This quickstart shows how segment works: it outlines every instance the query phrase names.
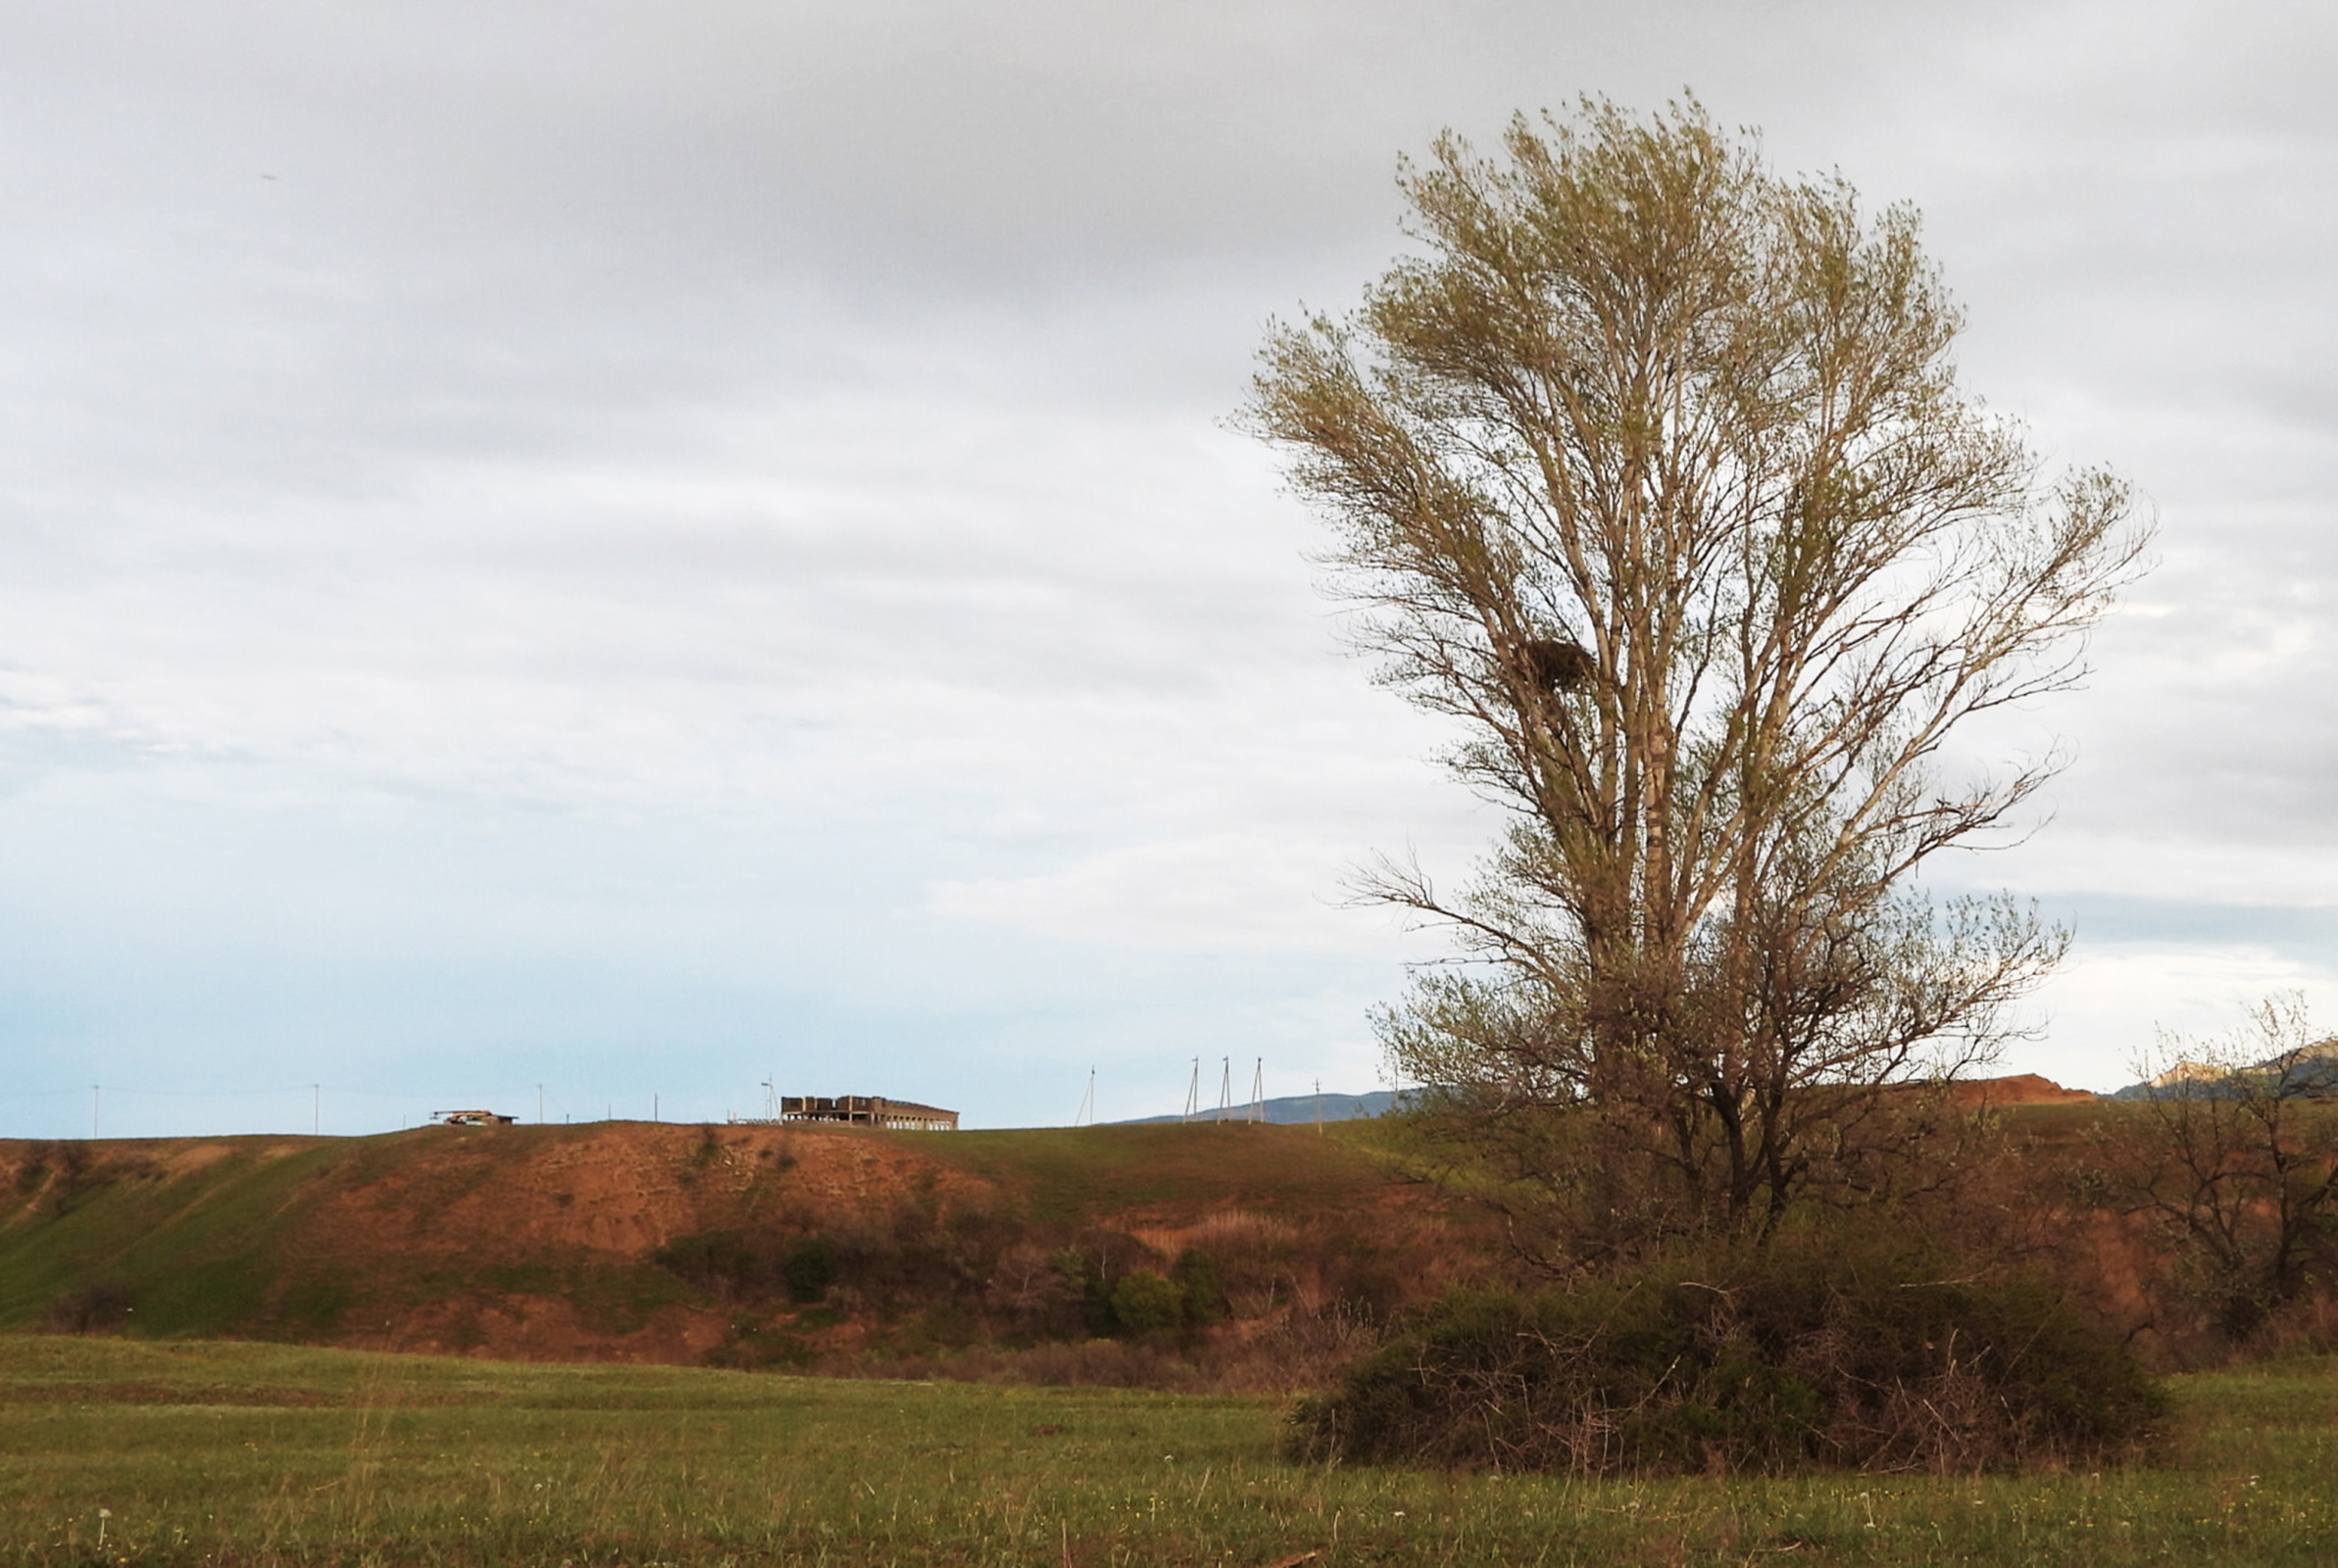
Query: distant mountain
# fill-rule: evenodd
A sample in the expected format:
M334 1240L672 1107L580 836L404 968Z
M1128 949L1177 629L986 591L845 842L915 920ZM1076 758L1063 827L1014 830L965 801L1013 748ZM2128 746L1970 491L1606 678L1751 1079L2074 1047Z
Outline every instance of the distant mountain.
M1415 1089L1356 1095L1337 1094L1306 1095L1266 1100L1263 1120L1276 1125L1304 1125L1320 1119L1326 1122L1379 1116L1404 1108L1420 1093ZM2015 1076L1961 1081L1956 1087L1959 1102L1976 1104L1987 1103L2005 1107L2047 1103L2089 1102L2101 1098L2088 1092L2069 1090L2032 1073ZM1122 1120L1109 1125L1136 1125L1173 1123L1186 1119L1176 1113ZM1246 1102L1224 1109L1222 1119L1236 1121L1251 1119L1253 1106ZM1221 1114L1214 1105L1191 1119L1204 1121L1219 1119Z
M1378 1116L1387 1113L1409 1095L1401 1091L1383 1091L1361 1095L1334 1094L1307 1095L1265 1100L1261 1108L1265 1122L1279 1125L1296 1125ZM1253 1103L1246 1102L1220 1112L1215 1105L1192 1118L1196 1120L1252 1120ZM1135 1125L1178 1122L1188 1119L1179 1113L1128 1119L1112 1125Z
M2338 1038L2310 1047L2292 1055L2275 1056L2238 1068L2183 1060L2151 1079L2114 1091L2109 1098L2121 1101L2156 1099L2237 1099L2244 1093L2302 1098L2338 1098Z

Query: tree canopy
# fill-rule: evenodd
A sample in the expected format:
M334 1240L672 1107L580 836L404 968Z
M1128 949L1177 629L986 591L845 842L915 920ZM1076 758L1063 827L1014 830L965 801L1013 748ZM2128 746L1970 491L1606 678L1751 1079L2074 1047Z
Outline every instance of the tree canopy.
M1381 862L1368 892L1454 929L1464 961L1424 971L1381 1032L1402 1072L1464 1097L1490 1139L1532 1125L1533 1176L1617 1216L1620 1239L1716 1226L1765 1232L1806 1195L1887 1185L1894 1086L1987 1056L2004 1034L2008 1005L2052 969L2065 937L2011 899L1928 903L1911 877L1932 855L2006 827L2057 767L2051 756L1965 777L1946 764L1945 744L1965 720L2069 687L2083 673L2083 635L2137 570L2147 536L2123 482L2098 469L2048 479L2017 427L1961 390L1950 351L1962 321L1904 205L1869 216L1840 177L1784 178L1690 101L1649 118L1589 100L1570 119L1514 120L1495 158L1449 133L1401 176L1418 252L1368 287L1360 310L1273 329L1246 412L1336 531L1335 577L1389 683L1465 727L1452 769L1510 813L1507 833L1468 886L1448 894L1413 865Z

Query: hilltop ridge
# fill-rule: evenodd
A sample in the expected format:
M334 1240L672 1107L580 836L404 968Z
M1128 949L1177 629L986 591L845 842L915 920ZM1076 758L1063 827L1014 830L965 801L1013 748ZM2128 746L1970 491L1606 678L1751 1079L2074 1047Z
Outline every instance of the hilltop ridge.
M1359 1095L1336 1093L1279 1097L1188 1113L1161 1114L1127 1119L1107 1125L1141 1125L1251 1120L1255 1119L1278 1126L1324 1124L1382 1116L1400 1107L1411 1091L1378 1091Z

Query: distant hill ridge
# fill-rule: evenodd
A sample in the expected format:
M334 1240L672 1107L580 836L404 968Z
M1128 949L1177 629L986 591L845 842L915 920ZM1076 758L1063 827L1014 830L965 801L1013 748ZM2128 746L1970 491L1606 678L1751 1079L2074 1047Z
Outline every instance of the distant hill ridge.
M2338 1098L2338 1037L2247 1064L2180 1060L2156 1076L2114 1092L2110 1099L2127 1101L2163 1098L2226 1099L2253 1093L2302 1098Z
M1420 1091L1403 1090L1355 1095L1329 1094L1283 1097L1264 1101L1259 1119L1274 1125L1300 1125L1375 1117L1406 1108ZM2088 1091L2067 1089L2040 1075L2029 1073L1999 1077L1960 1080L1955 1087L1958 1100L1964 1102L2010 1106L2088 1102L2102 1098ZM1247 1102L1222 1109L1213 1106L1192 1116L1169 1114L1128 1119L1107 1125L1133 1126L1197 1121L1242 1121L1254 1119L1254 1102Z
M1381 1091L1359 1095L1329 1093L1276 1098L1259 1102L1245 1102L1222 1109L1214 1106L1193 1115L1169 1114L1125 1119L1109 1125L1132 1126L1196 1121L1232 1121L1261 1120L1273 1125L1304 1125L1319 1121L1332 1122L1380 1116L1399 1106L1413 1091Z

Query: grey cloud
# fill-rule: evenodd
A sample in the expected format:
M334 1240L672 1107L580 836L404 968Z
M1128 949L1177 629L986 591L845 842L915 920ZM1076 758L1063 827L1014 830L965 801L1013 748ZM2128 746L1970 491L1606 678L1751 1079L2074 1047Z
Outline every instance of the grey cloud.
M1450 875L1486 824L1418 760L1437 737L1338 659L1331 610L1310 592L1312 526L1275 494L1270 463L1222 430L1266 318L1346 303L1401 247L1393 165L1447 123L1488 140L1511 113L1603 90L1643 106L1693 85L1723 121L1761 122L1781 164L1842 170L1873 201L1912 199L1970 318L1967 377L2061 460L2116 462L2159 501L2167 564L2104 639L2092 689L2033 717L2077 745L2046 858L1982 866L2005 880L2133 893L2140 837L2179 838L2186 852L2328 840L2332 444L2329 24L2301 7L1362 4L1076 5L313 6L231 4L21 5L0 21L0 691L25 722L0 735L16 831L37 827L44 789L76 801L78 842L150 845L153 864L116 858L80 931L91 948L147 882L216 886L216 962L247 996L281 977L265 890L304 859L344 866L341 920L423 931L454 907L478 921L480 1018L522 1014L543 941L664 998L706 976L630 922L669 875L723 979L752 969L756 931L802 931L861 862L884 895L827 914L837 938L781 990L856 1039L881 1034L851 998L920 962L894 920L969 945L923 970L931 1055L1051 1016L1053 1049L1084 1054L1080 1033L1160 1044L1139 1004L1051 987L1070 948L924 913L938 886L1025 910L1068 888L1108 908L1134 877L1210 879L1212 845L1424 847ZM1362 1039L1361 999L1398 973L1364 938L1351 964L1197 981L1190 1026L1332 1031L1294 996L1344 985L1344 1051ZM805 881L711 892L688 871L778 823ZM629 812L683 827L624 852L573 824ZM388 1041L398 986L352 979L342 1009ZM2257 940L2143 904L2119 931ZM576 859L637 853L636 873L594 890L564 880ZM245 847L240 873L170 849L216 831ZM417 858L419 890L366 868L381 844ZM508 844L499 878L462 879L473 840ZM943 1022L954 986L986 1012L958 1036ZM709 1005L713 1035L740 1038L743 1003ZM450 960L423 941L406 985ZM391 830L352 802L415 812Z

